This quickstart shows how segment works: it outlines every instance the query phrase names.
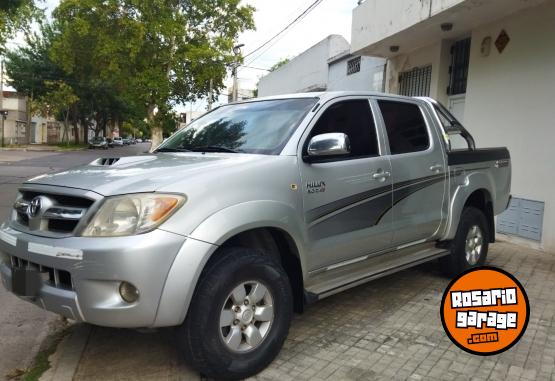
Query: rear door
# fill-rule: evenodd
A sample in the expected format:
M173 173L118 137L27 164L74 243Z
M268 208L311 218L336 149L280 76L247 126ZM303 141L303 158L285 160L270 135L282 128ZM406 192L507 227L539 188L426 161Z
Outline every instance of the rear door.
M430 239L436 235L441 223L445 205L447 165L439 135L431 121L431 117L423 106L417 101L388 98L378 98L376 102L381 112L381 121L386 132L385 136L389 147L392 171L393 193L392 224L394 233L392 241L394 247Z
M339 132L348 134L351 144L351 154L345 157L334 158L314 163L308 163L300 160L300 169L303 185L303 201L309 248L310 272L337 263L351 260L389 247L391 243L391 214L385 213L391 208L392 198L391 168L388 156L382 155L384 147L383 135L379 133L377 124L370 106L369 98L363 97L343 97L327 103L322 108L301 140L300 155L304 155L309 141L313 136L326 133Z

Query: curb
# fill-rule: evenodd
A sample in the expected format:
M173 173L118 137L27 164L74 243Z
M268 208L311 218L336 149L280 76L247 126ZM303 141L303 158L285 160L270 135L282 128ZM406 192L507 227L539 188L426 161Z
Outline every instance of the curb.
M73 330L70 335L67 336L61 341L56 350L49 358L51 365L50 369L43 374L38 381L72 381L76 372L83 352L85 348L92 330L91 326L87 324L78 324Z
M35 152L63 152L78 151L87 150L87 147L73 148L69 148L51 147L45 146L47 147L38 147L28 146L26 147L0 147L0 151L6 151Z

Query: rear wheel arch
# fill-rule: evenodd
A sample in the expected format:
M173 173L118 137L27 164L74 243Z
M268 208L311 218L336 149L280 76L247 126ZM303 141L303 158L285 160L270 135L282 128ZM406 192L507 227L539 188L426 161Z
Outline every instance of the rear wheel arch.
M472 192L467 198L464 205L463 209L469 207L474 207L482 211L486 217L488 224L488 233L490 243L495 243L495 226L493 208L493 203L492 199L491 194L487 189L481 188Z

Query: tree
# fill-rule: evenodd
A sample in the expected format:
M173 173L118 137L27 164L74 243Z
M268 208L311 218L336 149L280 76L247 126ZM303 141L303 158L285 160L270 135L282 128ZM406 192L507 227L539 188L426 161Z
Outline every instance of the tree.
M33 0L2 0L0 3L0 55L4 52L7 39L14 36L16 32L23 30L27 31L33 19L35 19L40 13Z
M215 89L223 89L227 70L235 60L232 48L239 33L254 26L252 18L253 8L249 6L240 6L240 0L63 0L53 14L55 19L61 25L61 35L54 45L52 57L66 72L81 80L82 75L95 77L114 88L117 94L133 104L135 112L144 108L155 146L162 140L163 124L175 104L194 100L209 94L209 84L211 78Z
M272 72L284 66L290 62L290 59L288 58L284 58L280 60L272 66L271 66L269 71Z
M46 81L45 85L49 88L47 94L38 99L38 103L42 104L41 108L46 109L63 121L64 129L62 138L62 142L69 143L69 137L68 133L69 129L69 123L70 113L79 99L75 94L70 86L64 82L59 80L57 81Z
M27 125L30 125L32 116L37 110L36 104L35 100L39 97L44 96L48 90L45 81L58 80L62 79L67 82L72 80L65 75L62 69L55 64L50 58L49 53L55 34L55 29L50 25L42 25L39 33L31 33L27 34L25 40L26 44L19 48L7 51L6 56L6 68L10 84L20 93L28 96ZM29 136L27 132L26 139Z

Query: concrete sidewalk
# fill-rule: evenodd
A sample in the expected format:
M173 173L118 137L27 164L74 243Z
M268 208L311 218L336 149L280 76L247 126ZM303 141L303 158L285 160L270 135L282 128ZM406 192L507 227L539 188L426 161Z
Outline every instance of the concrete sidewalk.
M531 317L526 333L518 344L503 354L487 357L472 356L455 347L444 333L439 316L439 310L442 294L449 281L439 273L437 264L433 263L402 272L367 284L326 299L309 307L307 312L295 317L287 340L279 356L268 368L253 379L262 380L368 380L372 379L425 380L555 380L555 259L555 255L501 242L491 246L488 264L505 269L515 275L525 287L531 302ZM79 362L73 363L74 381L109 380L193 380L201 378L183 362L173 343L173 330L165 329L150 333L93 327Z

